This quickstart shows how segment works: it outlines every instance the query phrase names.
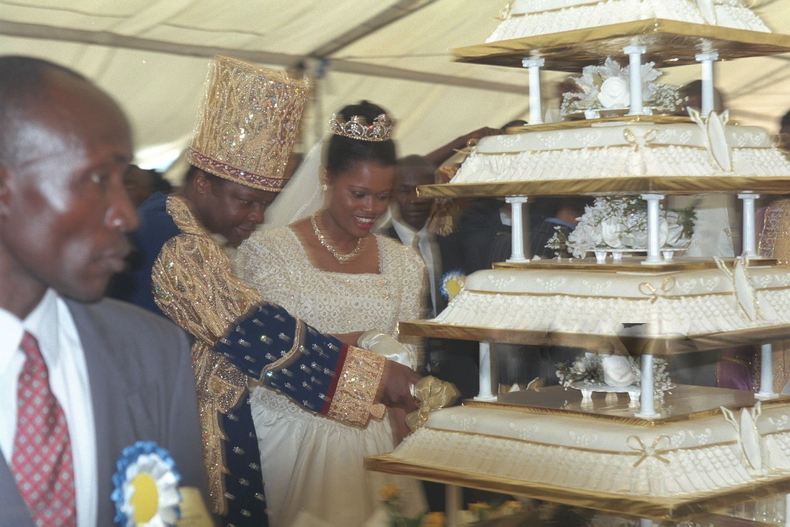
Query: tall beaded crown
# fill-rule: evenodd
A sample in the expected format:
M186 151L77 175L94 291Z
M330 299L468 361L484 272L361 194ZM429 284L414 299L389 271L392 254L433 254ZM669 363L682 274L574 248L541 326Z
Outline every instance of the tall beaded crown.
M332 114L329 123L330 131L334 134L364 141L381 142L390 139L392 134L394 123L391 119L384 114L379 115L374 119L373 124L368 125L366 119L362 116L352 116L347 122L342 114Z
M188 160L192 165L217 176L251 187L278 193L286 184L285 168L297 134L302 114L307 101L308 82L289 78L285 72L276 71L230 57L218 56L210 63L206 91L201 109L198 115L193 139L188 154Z

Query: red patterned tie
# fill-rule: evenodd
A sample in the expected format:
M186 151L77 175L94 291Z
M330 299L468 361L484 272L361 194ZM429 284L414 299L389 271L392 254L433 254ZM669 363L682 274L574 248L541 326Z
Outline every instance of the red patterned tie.
M65 414L51 390L48 378L48 371L35 337L25 331L20 347L26 353L26 360L18 380L17 409L17 427L14 445L12 468L20 492L28 505L38 526L76 526L76 511L74 477L71 447Z

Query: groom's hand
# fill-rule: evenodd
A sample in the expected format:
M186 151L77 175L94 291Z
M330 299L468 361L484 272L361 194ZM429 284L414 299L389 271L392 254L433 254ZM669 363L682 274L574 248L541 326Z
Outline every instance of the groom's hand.
M403 408L407 413L418 409L418 406L411 392L411 386L417 383L421 379L420 375L408 367L393 361L387 360L385 366L380 387L380 395L377 399L386 406L396 408Z

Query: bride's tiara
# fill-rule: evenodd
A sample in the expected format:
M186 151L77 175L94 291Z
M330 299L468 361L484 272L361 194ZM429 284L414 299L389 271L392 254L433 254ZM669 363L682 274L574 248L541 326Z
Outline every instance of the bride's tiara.
M329 124L330 129L333 134L347 137L359 140L377 142L385 141L391 138L394 121L384 114L382 114L375 118L372 125L368 125L364 116L352 116L350 120L346 121L342 115L336 114L332 114Z

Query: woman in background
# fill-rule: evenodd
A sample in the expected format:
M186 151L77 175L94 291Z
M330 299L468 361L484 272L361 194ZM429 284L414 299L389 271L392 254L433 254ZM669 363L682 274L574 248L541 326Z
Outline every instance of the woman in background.
M237 257L238 275L260 291L265 299L278 304L320 331L339 335L376 330L395 338L398 321L419 319L422 313L421 299L426 273L421 257L411 248L370 231L378 217L387 210L394 179L396 157L390 122L382 108L367 102L345 107L329 122L333 133L326 146L322 170L312 169L308 158L288 187L294 187L296 216L306 216L287 226L259 231L240 247ZM379 491L393 477L363 470L364 457L389 452L405 433L402 414L390 418L372 419L363 430L303 411L283 395L259 386L252 390L251 405L259 440L269 517L273 526L310 525L361 526L379 506ZM426 509L418 482L404 478L397 483L407 513L415 516ZM304 183L321 184L325 207L312 213L303 203L310 200ZM414 347L408 347L401 360L416 369L418 362ZM283 195L276 205L287 206L288 197Z

